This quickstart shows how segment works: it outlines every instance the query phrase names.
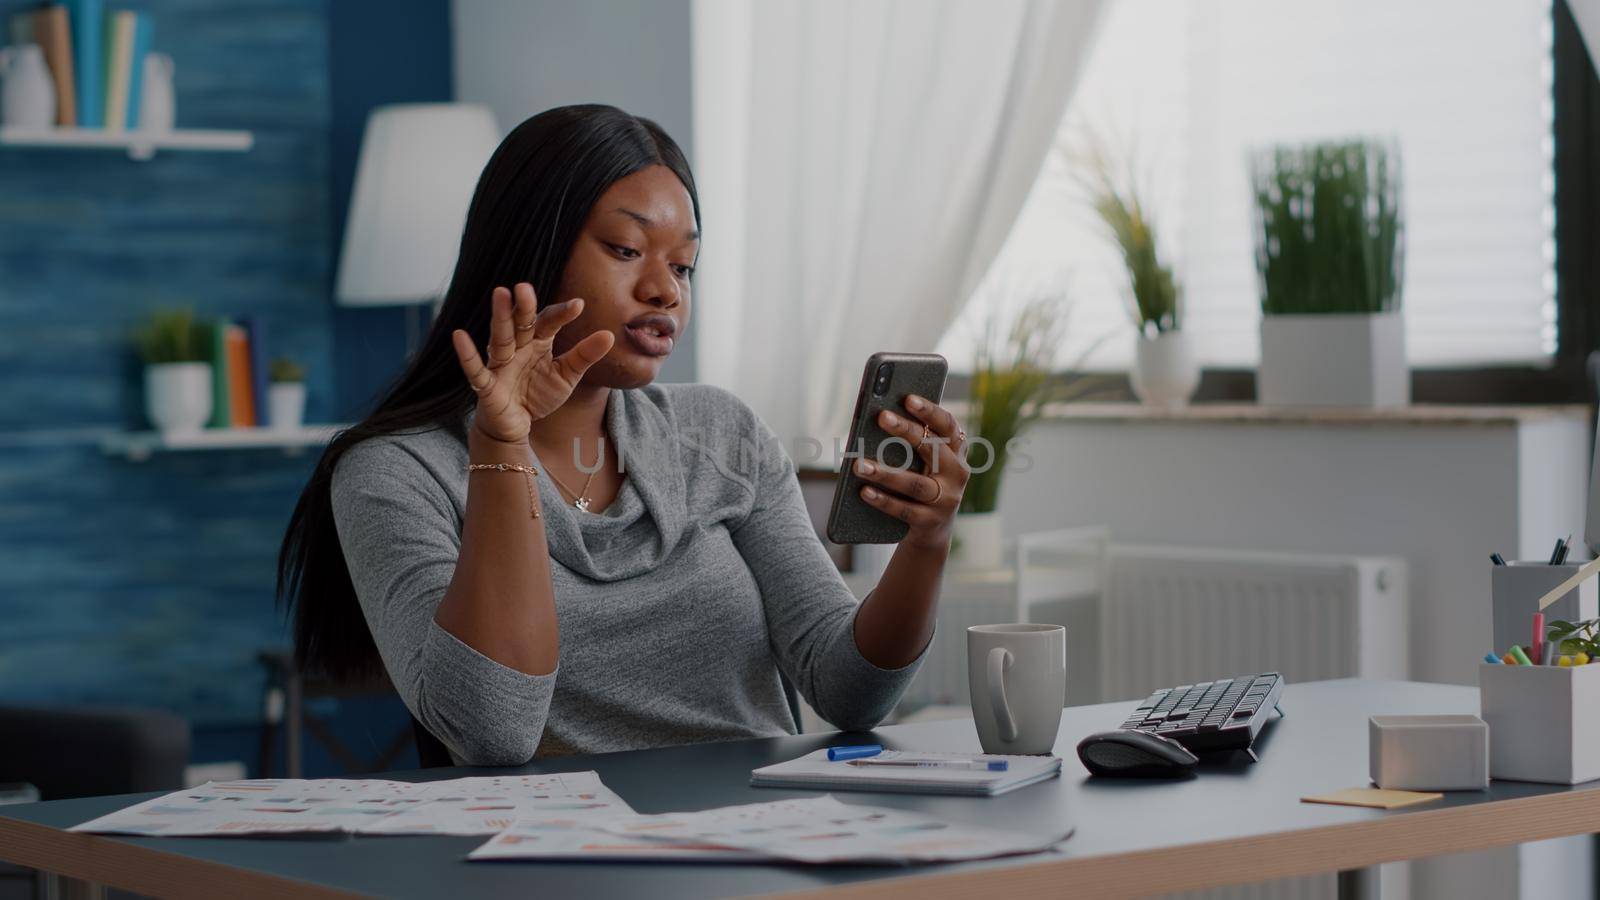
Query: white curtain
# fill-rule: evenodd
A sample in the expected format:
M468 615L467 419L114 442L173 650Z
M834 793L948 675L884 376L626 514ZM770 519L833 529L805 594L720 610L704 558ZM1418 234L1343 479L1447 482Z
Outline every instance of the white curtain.
M1089 48L1102 0L809 0L803 3L696 0L694 7L695 153L704 238L695 294L701 379L739 393L794 450L798 438L814 438L830 460L834 441L842 438L865 359L875 350L931 351L995 257L1035 180Z
M1600 0L1567 0L1588 50L1590 58L1600 72Z

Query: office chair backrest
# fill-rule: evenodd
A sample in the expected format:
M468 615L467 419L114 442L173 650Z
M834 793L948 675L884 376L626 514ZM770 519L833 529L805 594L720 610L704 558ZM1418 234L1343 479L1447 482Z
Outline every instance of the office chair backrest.
M455 766L445 745L413 716L411 718L420 766L425 769Z
M795 728L795 733L800 734L803 730L800 709L800 705L796 689L787 677L780 670L779 675L781 684L785 697Z

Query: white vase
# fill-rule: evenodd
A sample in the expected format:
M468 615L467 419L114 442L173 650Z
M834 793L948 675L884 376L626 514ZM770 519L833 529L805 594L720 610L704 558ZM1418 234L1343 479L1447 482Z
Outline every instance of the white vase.
M269 415L268 419L269 427L276 429L293 429L301 427L303 423L306 394L306 386L304 382L274 382L269 385L268 403Z
M1152 338L1136 337L1135 365L1130 377L1134 392L1145 405L1168 408L1186 406L1199 384L1200 369L1195 357L1189 335L1182 331L1167 331Z
M56 98L54 84L48 69L42 49L36 44L20 44L0 49L0 72L4 77L3 92L0 92L0 124L10 127L45 129L53 126L56 116Z
M175 126L174 64L170 55L159 53L147 53L142 63L141 86L139 101L139 130L154 133L170 132Z
M1383 313L1264 315L1260 327L1261 352L1257 388L1259 403L1271 406L1320 406L1387 407L1408 405L1410 398L1410 378L1406 360L1403 315L1399 310Z
M952 555L952 561L956 567L964 569L993 569L1004 565L1004 551L1002 521L1000 512L965 512L958 513L953 524L954 549Z
M146 414L152 425L165 434L191 434L200 431L211 418L213 405L212 365L203 361L147 365L144 371Z

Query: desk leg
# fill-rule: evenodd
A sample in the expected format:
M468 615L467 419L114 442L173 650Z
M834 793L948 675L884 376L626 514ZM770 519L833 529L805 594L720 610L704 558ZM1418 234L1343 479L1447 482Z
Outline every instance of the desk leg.
M1360 869L1344 870L1337 873L1337 900L1380 900L1380 871L1378 865Z
M106 890L103 885L76 878L45 872L35 872L36 884L35 897L39 900L106 900Z

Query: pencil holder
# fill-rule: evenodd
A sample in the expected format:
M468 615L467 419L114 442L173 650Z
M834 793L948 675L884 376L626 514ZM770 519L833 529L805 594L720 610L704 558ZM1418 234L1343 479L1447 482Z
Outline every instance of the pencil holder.
M1493 664L1480 664L1480 717L1488 724L1490 741L1490 773L1492 778L1563 784L1574 784L1600 778L1600 664L1570 667Z
M1483 719L1468 715L1400 715L1369 717L1369 760L1371 780L1382 789L1438 791L1459 790L1482 790L1489 785L1489 730Z
M1552 565L1532 560L1491 567L1493 626L1493 642L1491 648L1498 655L1504 655L1514 643L1528 649L1532 636L1532 616L1539 611L1536 604L1542 595L1576 573L1583 563ZM1591 577L1543 609L1546 623L1558 620L1575 621L1600 616L1600 595L1597 591L1597 579Z

